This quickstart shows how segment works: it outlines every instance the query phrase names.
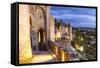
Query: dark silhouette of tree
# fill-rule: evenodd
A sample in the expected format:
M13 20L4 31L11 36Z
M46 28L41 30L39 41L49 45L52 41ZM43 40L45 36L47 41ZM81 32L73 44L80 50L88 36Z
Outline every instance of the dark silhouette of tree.
M62 23L62 20L59 20L55 19L55 26L56 26L59 31L60 29L60 27Z

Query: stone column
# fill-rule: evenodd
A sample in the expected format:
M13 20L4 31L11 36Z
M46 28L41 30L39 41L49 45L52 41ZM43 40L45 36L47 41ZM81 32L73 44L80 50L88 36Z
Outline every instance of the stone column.
M51 44L48 43L50 39L50 7L48 7L50 6L46 7L46 26L45 24L46 30L46 37L45 35L46 39L46 46L49 50L49 45Z
M24 4L20 5L19 6L19 62L22 62L24 60L28 60L26 59L32 58L32 51L30 37L30 28L29 15L29 6L27 5L22 5Z
M54 16L50 16L50 41L55 41L55 21L53 17Z

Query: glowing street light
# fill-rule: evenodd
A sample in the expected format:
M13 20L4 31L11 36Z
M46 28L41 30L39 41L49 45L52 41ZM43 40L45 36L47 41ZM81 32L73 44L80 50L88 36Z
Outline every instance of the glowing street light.
M82 45L80 48L80 51L83 51L84 49Z

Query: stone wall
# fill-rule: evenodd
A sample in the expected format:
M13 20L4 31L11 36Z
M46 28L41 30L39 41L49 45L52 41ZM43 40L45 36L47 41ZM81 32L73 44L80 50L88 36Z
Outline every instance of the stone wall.
M27 5L19 5L19 61L28 59L32 57L31 43L30 38L30 28L29 15L29 6Z
M32 36L31 34L32 40L32 46L36 46L34 47L38 48L38 32L40 28L44 30L45 37L44 40L45 38L45 43L49 42L47 41L50 40L54 41L54 19L51 17L50 12L50 6L46 7L48 6L37 5L39 6L33 5L31 5L30 8L30 15L32 24L31 28Z
M55 21L52 15L50 18L51 23L50 21L50 39L51 41L55 41Z
M36 5L19 5L19 59L26 59L32 57L32 50L34 46L36 50L39 50L38 44L39 38L38 40L39 29L42 29L44 32L45 37L44 35L45 42L47 44L48 42L49 40L54 41L54 35L55 37L54 28L54 19L50 14L50 6L46 7L48 6ZM47 45L45 45L47 46L49 45Z
M44 19L46 12L45 14L46 9L45 11L45 6L43 6L37 5L39 6L35 5L31 5L29 6L30 8L30 12L31 24L32 22L31 27L31 34L32 42L32 46L35 47L36 50L38 50L38 43L39 41L38 36L39 32L38 34L39 30L40 29L44 30L44 33L46 31L45 28L46 30L45 25L45 17Z
M48 42L50 39L50 22L51 24L50 19L50 7L46 8L46 32L47 38L46 38Z

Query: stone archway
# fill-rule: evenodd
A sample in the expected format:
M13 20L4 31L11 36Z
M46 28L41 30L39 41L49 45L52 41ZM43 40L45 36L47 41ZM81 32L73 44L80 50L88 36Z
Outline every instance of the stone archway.
M46 46L43 46L41 49L40 44L41 46L44 45L46 42L45 43L43 39L46 39L46 36L48 36L46 35L47 32L46 32L47 30L46 30L46 10L45 10L46 7L43 6L35 6L33 7L32 5L31 8L33 8L33 9L29 9L32 10L32 11L30 12L30 25L32 25L30 26L30 29L33 29L30 31L31 32L31 45L32 45L32 49L33 51L38 51L38 50L45 50ZM41 42L39 43L38 41L39 41L39 34L41 35ZM32 12L32 11L34 11ZM34 14L33 13L34 12ZM44 38L42 39L42 38ZM34 10L33 10L34 9ZM45 40L46 41L46 40Z
M35 16L37 19L36 23L39 24L37 26L38 32L37 30L38 37L37 35L38 41L38 49L41 50L47 50L46 47L46 41L45 43L46 39L46 13L44 7L38 6L37 5ZM39 39L40 37L40 41Z
M38 31L38 44L39 50L46 50L45 41L45 32L41 27Z

